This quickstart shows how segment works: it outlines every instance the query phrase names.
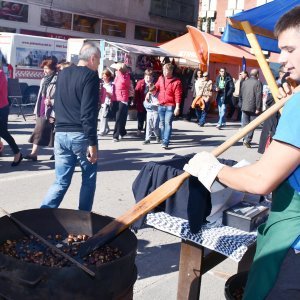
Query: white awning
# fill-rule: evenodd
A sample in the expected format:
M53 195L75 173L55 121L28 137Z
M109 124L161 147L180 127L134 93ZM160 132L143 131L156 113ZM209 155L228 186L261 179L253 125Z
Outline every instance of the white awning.
M165 50L158 47L150 46L144 46L132 44L120 43L114 42L110 42L106 41L106 43L110 45L118 48L128 53L142 54L145 55L153 56L166 57L166 56L171 57L177 57Z

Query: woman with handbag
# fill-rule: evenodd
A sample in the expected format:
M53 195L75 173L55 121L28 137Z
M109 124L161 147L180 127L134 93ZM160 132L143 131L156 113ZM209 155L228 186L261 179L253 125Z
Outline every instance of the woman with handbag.
M100 118L99 135L102 136L106 135L109 133L110 129L108 124L108 120L109 114L112 108L113 101L117 100L116 99L115 92L115 87L112 81L112 74L108 69L104 69L102 73L102 80L103 80L100 84L101 87L100 92L100 101L101 105L100 114Z
M197 117L198 125L201 127L203 127L206 121L206 117L209 110L210 105L210 101L212 94L212 81L208 79L208 73L204 72L202 78L198 78L196 82L195 83L195 87L196 97L193 102L192 104L192 108L194 108Z
M33 132L30 138L29 137L29 142L33 144L33 146L30 154L27 154L24 158L28 160L36 161L38 152L39 146L54 147L54 119L53 114L54 96L57 78L56 66L56 61L52 59L47 59L42 62L41 66L44 72L44 76L41 81L40 87L34 112L36 115L36 124ZM49 159L54 159L53 154Z

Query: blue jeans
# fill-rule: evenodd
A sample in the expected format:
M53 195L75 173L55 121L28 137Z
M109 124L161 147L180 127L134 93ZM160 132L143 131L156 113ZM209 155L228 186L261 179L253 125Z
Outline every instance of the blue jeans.
M205 103L205 107L202 111L200 108L196 108L195 111L197 117L198 123L201 127L202 126L206 123L206 118L208 110L209 112L210 102L203 102Z
M56 132L55 135L54 149L55 157L55 167L56 179L54 183L50 188L42 203L41 208L58 208L61 202L70 185L77 161L79 161L82 172L82 181L79 199L79 210L91 211L93 203L96 186L97 167L97 163L93 164L88 161L87 158L88 141L84 134L80 132Z
M162 144L168 146L170 141L170 138L172 130L172 124L174 113L175 107L173 106L159 106L158 109L159 117L159 121L160 135L162 142Z
M216 102L217 101L219 116L218 125L222 126L226 124L225 114L226 112L226 105L224 103L225 99L224 93L223 95L219 94L217 96Z

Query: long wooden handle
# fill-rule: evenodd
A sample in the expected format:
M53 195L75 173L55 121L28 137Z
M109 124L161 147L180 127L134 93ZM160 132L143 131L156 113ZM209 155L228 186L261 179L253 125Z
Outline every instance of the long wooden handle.
M242 21L241 24L251 47L253 50L258 62L267 82L268 86L270 89L275 102L278 102L277 96L278 94L278 87L268 64L260 46L258 42L255 34L249 22L247 21Z
M177 191L185 180L191 175L185 171L184 173L167 181L158 188L144 198L122 215L111 222L102 229L81 246L79 253L80 256L87 256L89 253L105 244L111 240L117 235L128 227L137 220L167 199ZM212 151L212 153L217 157L246 135L249 132L253 130L275 113L284 105L289 98L289 97L276 103L246 126L239 131L233 136Z

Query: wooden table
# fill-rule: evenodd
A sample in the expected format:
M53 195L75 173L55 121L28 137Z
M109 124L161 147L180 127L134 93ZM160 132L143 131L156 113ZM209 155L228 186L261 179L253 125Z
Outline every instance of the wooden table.
M192 234L187 227L187 221L179 218L173 217L163 212L159 213L152 213L147 216L147 224L157 229L182 238L181 243L177 297L178 300L196 300L200 299L201 278L203 274L211 269L229 257L238 262L238 272L249 270L252 262L255 251L256 232L248 233L226 226L219 225L215 227L205 228L198 234ZM224 253L220 252L221 242L225 243L228 241L234 243L232 255L228 252ZM218 241L222 235L222 231L219 235L214 235L214 231L218 232L224 230L225 238L220 240L220 243L213 243L210 239ZM226 233L231 232L232 228L232 234L231 239L226 240ZM236 234L236 240L234 237Z

